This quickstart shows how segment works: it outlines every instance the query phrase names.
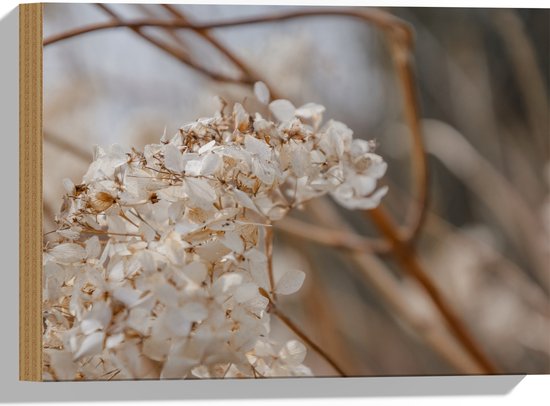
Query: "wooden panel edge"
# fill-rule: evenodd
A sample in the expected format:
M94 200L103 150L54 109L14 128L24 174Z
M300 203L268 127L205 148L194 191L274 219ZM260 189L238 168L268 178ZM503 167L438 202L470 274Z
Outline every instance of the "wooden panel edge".
M19 380L42 381L42 375L42 166L42 8L42 4L21 4L19 8L19 106L20 110L19 117L19 171L19 203L20 207L19 231Z

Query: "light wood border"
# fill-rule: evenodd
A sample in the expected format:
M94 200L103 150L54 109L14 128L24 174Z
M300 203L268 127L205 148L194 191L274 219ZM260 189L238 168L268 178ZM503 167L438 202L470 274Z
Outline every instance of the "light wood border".
M42 4L21 4L19 8L19 79L20 83L19 100L19 133L20 172L19 179L20 231L19 240L19 319L19 380L42 381L42 47Z

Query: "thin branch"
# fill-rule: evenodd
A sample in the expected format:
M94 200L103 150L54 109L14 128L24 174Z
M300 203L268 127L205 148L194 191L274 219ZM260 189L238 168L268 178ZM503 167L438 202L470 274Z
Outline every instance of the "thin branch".
M414 251L410 246L403 242L395 227L392 220L381 207L379 207L369 212L371 218L382 234L383 234L393 243L393 251L395 260L400 264L401 268L422 285L450 328L459 340L478 362L483 368L485 373L492 374L498 373L497 369L490 360L483 350L474 339L460 318L448 303L428 274L424 272L418 260Z
M88 33L122 27L126 27L134 29L139 29L145 27L157 27L175 29L207 30L218 28L235 27L245 25L261 24L307 17L333 16L354 17L374 24L383 30L403 32L406 40L409 44L412 40L412 32L408 24L402 20L388 13L372 9L359 11L339 9L341 10L303 10L258 17L248 17L231 20L202 23L192 23L180 20L179 19L168 21L160 19L140 19L125 21L114 21L92 24L82 27L72 29L45 39L44 46L50 45L54 43Z
M314 336L318 338L318 343L340 363L350 375L372 376L376 373L363 362L357 358L354 346L342 328L342 320L338 298L341 296L337 295L335 301L320 270L316 249L312 250L305 246L301 237L289 234L284 240L284 244L290 247L299 247L301 255L307 263L307 270L312 274L308 284L303 287L301 291L302 300L300 306L306 314L306 319L302 325L306 329ZM347 295L346 291L341 294Z
M491 14L492 22L502 39L519 83L518 88L526 106L525 110L529 122L529 126L538 145L535 151L543 154L543 158L547 160L550 150L549 146L548 127L549 98L546 92L547 86L538 63L536 53L532 42L526 32L522 19L518 16L516 11L501 9Z
M121 233L104 231L102 230L85 229L81 231L80 232L80 233L84 234L88 234L109 235L118 236L135 237L139 237L143 240L143 236L139 234L129 233Z
M442 357L460 373L469 374L481 374L483 370L472 356L466 351L437 319L427 319L420 317L411 307L407 301L402 284L397 281L392 272L384 263L375 256L359 252L352 252L350 256L356 267L350 268L358 272L378 294L396 318L406 323ZM336 209L333 203L326 199L318 199L308 204L308 212L320 223L330 227L351 230L352 228Z
M430 120L425 123L426 128L432 131L425 131L429 142L428 151L436 157L449 170L488 207L506 231L513 243L526 253L538 279L546 291L550 292L550 275L548 271L548 263L550 259L547 248L549 237L524 198L510 182L466 140L462 134L448 125Z
M190 58L186 52L157 39L150 35L143 32L142 28L149 26L161 26L163 25L138 24L134 24L123 21L120 16L104 4L98 4L96 5L115 19L110 23L115 25L111 27L128 27L138 35L149 42L172 56L179 61L203 74L213 80L218 81L232 83L248 83L244 78L235 78L218 73L200 65L191 58ZM48 41L44 41L44 46L48 45ZM157 20L151 19L150 21L159 21Z
M390 246L386 242L367 238L353 232L343 231L337 229L329 228L306 222L290 217L275 222L276 229L289 234L323 245L339 249L361 252L377 252L386 251Z
M178 35L178 31L170 29L165 29L167 35L171 38L180 46L182 51L189 55L188 50L188 45L182 37ZM145 4L136 4L135 6L139 8L143 12L150 18L156 18L156 14ZM155 6L157 5L152 5Z
M272 309L272 313L282 322L295 334L303 341L308 345L316 352L320 355L343 377L347 376L346 374L330 356L320 347L313 341L308 337L306 333L302 331L300 327L298 326L275 306L273 305Z
M92 158L92 154L77 146L70 142L65 140L62 138L57 136L46 130L44 130L43 135L44 141L45 141L65 151L69 152L79 158L86 162Z
M419 234L427 213L429 176L428 167L420 121L420 110L416 93L416 88L412 66L412 57L410 41L398 32L390 36L392 55L403 96L406 122L411 136L412 155L411 159L412 165L413 185L416 190L407 212L404 225L399 232L404 243L412 244Z
M270 91L271 96L274 100L280 98L278 94L271 85L267 83L265 79L261 78L237 56L226 47L211 33L207 30L202 30L198 29L194 31L209 43L237 67L242 72L244 77L248 83L253 83L259 81L264 82ZM180 10L175 6L168 4L164 4L163 7L175 17L184 22L190 22L189 18Z
M265 231L264 238L265 252L267 259L267 270L270 290L270 294L274 300L276 300L275 285L274 281L273 264L273 228L269 226L264 228L264 233Z

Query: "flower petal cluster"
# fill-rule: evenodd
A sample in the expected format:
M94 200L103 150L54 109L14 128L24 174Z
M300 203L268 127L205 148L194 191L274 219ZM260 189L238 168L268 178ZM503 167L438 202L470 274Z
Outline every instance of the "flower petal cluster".
M298 291L304 280L304 272L291 269L271 286L268 275L268 259L263 249L266 228L309 199L328 194L346 208L367 209L377 206L387 189L375 186L386 170L384 160L374 153L372 143L352 137L352 131L340 122L330 121L321 126L324 107L310 103L297 109L287 100L275 100L269 104L270 118L250 114L237 102L229 114L219 113L184 126L171 138L163 137L158 144L147 145L143 151L126 151L116 145L106 149L96 147L93 160L80 185L64 180L66 192L55 237L44 247L44 317L45 379L141 379L152 378L294 376L310 375L311 371L303 363L306 353L305 345L295 340L279 343L270 338L270 308L273 294L288 295ZM264 87L257 85L263 100L268 101Z

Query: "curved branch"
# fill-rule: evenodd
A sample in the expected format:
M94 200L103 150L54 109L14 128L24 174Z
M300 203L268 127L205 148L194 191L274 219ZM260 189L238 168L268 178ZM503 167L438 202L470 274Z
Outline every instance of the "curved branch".
M393 244L393 251L395 260L401 267L406 272L413 278L420 283L447 323L451 330L462 344L484 369L485 373L492 374L498 373L497 369L485 353L472 336L467 328L427 273L424 272L413 249L403 242L397 231L395 226L390 218L383 209L379 207L369 212L372 220L378 228Z
M266 83L265 79L261 78L239 58L218 40L213 34L206 30L198 29L194 31L203 38L224 56L235 66L240 70L249 83L260 81L264 82L268 88L273 99L276 99L280 98L278 94L270 84ZM165 4L161 6L166 9L171 14L182 21L189 22L189 20L184 13L173 5Z
M368 252L368 253L384 251L388 251L390 247L385 241L380 241L377 239L371 239L355 233L327 227L320 226L312 223L302 221L291 217L287 217L275 223L275 228L280 231L292 235L314 242L318 244L338 249L342 249L354 252Z
M289 318L276 307L272 304L272 313L295 334L302 340L306 343L325 360L331 365L333 369L337 371L343 377L347 376L341 367L320 347L314 342Z
M412 164L413 184L416 190L407 211L404 226L400 227L400 238L403 243L411 245L420 233L427 212L429 191L429 176L427 160L420 121L420 112L411 60L411 55L409 42L395 34L391 39L392 43L392 53L404 99L405 116L411 137L412 149Z
M251 84L246 79L240 78L235 78L218 73L200 65L187 55L185 51L174 47L142 31L145 26L136 26L128 25L120 18L118 14L113 11L107 6L103 4L97 4L97 6L107 13L114 19L112 23L118 24L122 24L121 26L129 28L142 38L169 54L179 61L205 75L213 80L222 82Z
M344 10L305 10L258 17L248 17L240 19L203 23L193 23L179 19L169 21L160 19L140 19L125 21L112 21L101 23L97 23L82 27L73 29L47 38L43 41L44 47L60 41L92 32L123 27L135 28L152 27L157 27L173 29L208 30L216 28L223 28L274 22L308 17L335 16L354 17L372 23L385 31L399 31L409 45L412 41L412 32L408 24L402 20L395 17L390 14L377 10L362 11Z

